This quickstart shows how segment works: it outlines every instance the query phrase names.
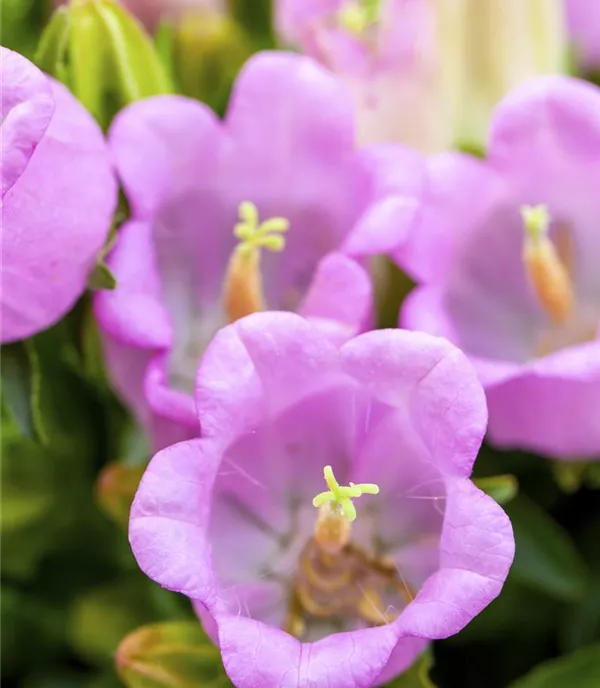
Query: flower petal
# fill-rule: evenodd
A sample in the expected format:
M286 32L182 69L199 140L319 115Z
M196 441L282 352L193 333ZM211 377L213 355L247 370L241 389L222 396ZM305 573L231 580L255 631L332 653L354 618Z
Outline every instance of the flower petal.
M326 17L340 8L345 0L278 0L274 7L276 13L275 19L278 32L283 39L293 44L300 43L306 32L316 22Z
M176 343L190 339L190 329L202 330L207 314L214 310L219 298L229 255L235 244L233 229L237 215L237 207L224 205L220 193L222 179L220 173L228 143L221 123L210 109L194 100L177 96L159 96L132 104L117 116L110 130L110 143L135 219L148 219L152 227L151 235L164 301L173 321Z
M172 388L169 384L167 365L167 356L163 354L152 358L147 368L144 383L144 391L150 407L159 417L170 420L179 425L187 427L191 433L199 434L199 429L194 401L190 395ZM179 439L188 439L182 437Z
M489 147L489 158L495 166L516 176L524 183L537 187L540 180L533 178L530 171L532 166L539 170L543 179L562 173L561 187L571 180L564 178L565 166L580 167L579 176L587 171L585 165L598 169L600 154L600 89L589 83L572 77L552 75L533 79L512 91L500 104L496 110L491 127Z
M499 594L514 557L514 541L511 524L508 517L496 502L473 485L469 480L452 478L448 480L446 509L441 544L440 570L427 580L415 599L405 610L395 623L402 634L433 638L444 638L458 632L489 604Z
M208 107L197 101L179 96L158 96L133 103L124 109L115 117L109 132L109 142L118 171L130 203L133 215L138 219L152 218L167 198L192 185L213 188L218 154L222 139L218 118Z
M411 330L422 331L440 337L444 337L456 345L460 342L452 321L443 305L444 293L438 286L416 286L403 301L398 326Z
M358 263L340 253L330 253L320 261L309 290L299 309L299 313L308 319L326 322L333 331L339 331L343 341L353 336L359 331L371 312L372 306L372 285L368 274Z
M534 361L488 388L488 403L490 411L489 434L494 444L506 448L522 448L549 456L572 460L597 459L600 446L600 428L598 424L596 411L600 402L600 343L596 341L585 345L571 347Z
M340 195L334 191L338 180L321 178L311 180L306 177L306 170L314 168L316 159L324 166L328 164L334 167L354 156L353 115L351 101L337 80L310 58L283 52L269 51L254 55L245 65L236 82L225 120L226 128L236 143L236 154L239 170L243 169L248 181L253 178L259 190L275 184L274 193L279 189L287 195L292 191L301 197L305 195L307 187L314 189L324 183L323 193L330 191L333 198ZM303 181L304 186L297 189L290 189L291 175L296 179ZM251 194L248 198L255 198L258 194Z
M95 298L95 313L103 328L122 343L140 348L165 349L171 345L173 335L169 315L162 301L162 290L159 276L157 271L155 250L152 241L152 228L150 223L131 221L121 227L116 243L106 262L118 281L115 290L99 292Z
M240 688L302 688L306 686L327 686L331 688L370 688L384 668L396 643L396 635L390 625L377 628L329 636L316 643L302 644L285 632L248 618L221 614L217 619L219 630L219 639L225 668L232 682Z
M320 331L298 315L289 313L267 312L252 314L219 331L203 356L196 381L196 406L204 435L230 436L235 437L251 430L265 418L275 416L287 407L307 394L327 387L331 380L339 371L335 365L336 350Z
M206 535L210 511L212 485L220 463L221 451L211 440L187 440L162 450L153 457L141 481L131 509L129 537L136 560L145 573L164 587L184 594L193 599L199 599L209 606L216 593Z
M592 70L600 66L600 5L594 0L566 0L566 9L569 28L574 41L580 63L585 69Z
M398 196L389 196L384 199L372 205L368 209L360 218L343 244L343 250L350 255L357 256L392 253L398 250L407 240L417 220L420 207L415 199Z
M0 51L1 57L1 68L2 92L1 96L2 144L1 197L3 198L24 171L49 125L55 109L50 80L31 63L19 54L11 50L2 47Z
M462 352L445 340L427 334L397 330L384 330L363 334L346 344L341 351L342 366L346 372L357 380L378 399L397 408L410 404L413 422L431 456L441 470L452 474L469 475L485 432L487 416L484 394L473 369ZM435 433L430 432L432 427L437 428Z
M89 273L108 235L117 201L117 187L101 130L87 111L62 84L50 81L55 109L47 129L43 132L47 113L32 114L33 124L25 113L11 133L11 112L2 126L3 146L15 146L3 171L8 189L3 198L1 243L2 263L1 285L2 303L2 341L11 341L29 336L56 322L69 310L85 289ZM13 159L13 152L32 144L42 136L29 161ZM22 71L9 70L7 77L25 78L25 67ZM31 125L30 134L18 133L17 128ZM12 96L9 84L3 80L3 91ZM8 59L9 68L17 60L14 55ZM28 69L37 73L31 64ZM42 110L50 106L44 103Z
M388 661L384 669L377 679L376 685L384 686L393 679L397 677L406 670L413 664L420 654L422 654L429 644L429 640L422 638L417 638L405 637L398 640L396 645L390 656Z
M477 227L478 223L497 207L503 197L504 188L498 176L477 159L461 153L449 152L433 156L428 160L427 171L418 219L405 243L401 244L394 256L399 265L418 281L431 282L443 280L453 264L457 250L465 237Z

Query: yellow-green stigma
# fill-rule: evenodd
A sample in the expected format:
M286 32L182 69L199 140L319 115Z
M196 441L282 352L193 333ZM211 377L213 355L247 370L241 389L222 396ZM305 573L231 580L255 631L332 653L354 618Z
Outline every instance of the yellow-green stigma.
M565 322L572 313L574 305L574 297L572 281L569 272L568 259L561 257L557 248L548 236L550 217L547 209L543 204L534 207L524 206L521 210L525 231L525 236L522 255L523 264L534 293L539 302L554 322L561 324Z
M266 309L260 266L260 255L263 248L279 253L285 248L285 239L283 235L289 228L289 221L282 217L273 217L259 224L259 215L256 206L247 200L239 205L239 221L234 228L234 234L240 241L231 255L224 283L223 296L224 306L229 323L249 314Z
M378 22L380 16L381 4L381 0L353 0L347 3L339 10L338 19L340 26L350 33L359 36L363 35L371 26Z
M364 494L379 494L379 487L375 484L356 484L352 483L348 486L340 486L334 476L331 466L325 466L324 471L324 477L329 489L318 494L313 500L313 506L319 509L319 515L315 529L314 537L321 548L325 551L333 554L341 550L350 540L351 524L356 518L357 512L353 500Z

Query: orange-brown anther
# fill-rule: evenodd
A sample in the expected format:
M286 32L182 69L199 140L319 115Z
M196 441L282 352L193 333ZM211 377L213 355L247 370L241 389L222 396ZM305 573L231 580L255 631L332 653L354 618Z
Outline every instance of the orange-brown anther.
M235 250L231 257L224 283L223 304L229 324L241 318L252 313L265 310L266 306L262 286L262 280L260 270L260 248L253 248L247 251Z
M351 533L351 524L340 505L332 502L328 502L320 507L317 522L314 533L315 540L324 552L331 554L337 554L349 541Z
M223 288L223 305L229 324L247 315L267 309L263 290L260 262L261 250L282 251L285 245L283 234L289 229L289 222L284 218L275 217L259 224L258 211L255 205L247 201L241 203L239 208L240 222L234 227L234 234L241 241L235 248L230 258Z
M542 205L536 208L526 208L523 212L526 230L526 235L523 247L522 259L530 283L537 299L554 322L561 325L567 320L573 311L574 303L574 297L572 281L568 269L548 235L548 216Z

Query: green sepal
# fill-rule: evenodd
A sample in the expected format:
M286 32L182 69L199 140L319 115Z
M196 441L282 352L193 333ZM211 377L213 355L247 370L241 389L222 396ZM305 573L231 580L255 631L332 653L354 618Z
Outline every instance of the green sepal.
M87 288L93 291L106 290L114 290L117 285L117 281L110 269L100 258L88 277Z
M71 16L67 7L61 6L55 10L42 34L33 60L41 70L54 76L64 83L68 83L67 55L71 28Z
M119 647L116 656L117 667L120 677L129 688L196 688L200 686L207 688L224 688L232 685L224 670L219 651L208 639L198 621L172 622L154 624L140 628L124 638Z
M155 95L173 92L172 85L150 38L141 25L122 5L110 0L96 0L93 4L97 19L103 30L108 57L113 69L113 77L122 100L127 103Z
M102 26L98 21L95 1L82 2L72 1L69 7L71 29L69 39L69 50L70 82L72 91L82 103L100 122L104 122L105 116L105 97L107 89L109 76L106 69L108 57L106 36Z

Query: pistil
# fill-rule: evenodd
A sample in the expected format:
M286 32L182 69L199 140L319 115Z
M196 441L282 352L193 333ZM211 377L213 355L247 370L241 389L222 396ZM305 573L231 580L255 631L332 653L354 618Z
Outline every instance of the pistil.
M391 610L386 603L386 597L390 595L404 603L408 602L411 595L393 563L382 558L368 554L351 541L352 524L357 515L352 500L364 494L377 494L380 488L374 484L353 484L341 487L337 482L330 466L326 466L323 474L330 490L318 494L312 502L319 512L313 536L308 542L300 555L298 573L292 590L289 616L286 628L293 636L302 637L305 633L310 619L343 624L346 618L353 623L358 620L369 625L379 625L387 623L396 618L398 612Z
M234 228L234 234L240 241L234 250L230 258L224 282L223 295L223 303L229 324L254 312L266 310L266 302L264 294L261 270L261 252L263 248L279 253L285 248L285 237L281 235L289 230L289 221L281 217L271 218L259 224L258 210L254 204L247 201L241 203L239 209L240 220Z
M318 494L313 500L313 505L319 509L319 514L315 528L314 537L321 549L328 554L337 554L347 545L350 539L352 522L356 519L356 509L352 500L364 494L378 494L380 488L374 484L357 484L352 483L348 486L340 486L334 476L331 466L326 466L323 474L330 490Z
M341 7L338 13L338 20L341 26L350 33L359 36L363 36L370 27L377 23L379 19L381 10L381 0L352 0Z
M550 217L544 205L532 207L525 206L522 210L525 232L522 256L523 263L530 283L537 299L551 319L558 325L564 324L572 313L574 306L574 295L572 282L567 263L561 257L556 245L552 241L548 235Z

